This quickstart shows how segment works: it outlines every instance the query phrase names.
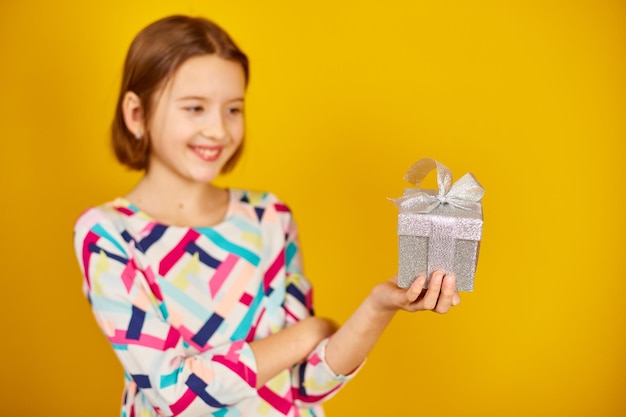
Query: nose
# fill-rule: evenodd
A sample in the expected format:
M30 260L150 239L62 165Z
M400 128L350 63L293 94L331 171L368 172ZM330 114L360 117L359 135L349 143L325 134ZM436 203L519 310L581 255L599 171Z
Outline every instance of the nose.
M213 111L208 114L206 120L202 125L200 131L201 135L205 137L219 142L224 142L227 138L227 131L225 123L224 118L220 111Z

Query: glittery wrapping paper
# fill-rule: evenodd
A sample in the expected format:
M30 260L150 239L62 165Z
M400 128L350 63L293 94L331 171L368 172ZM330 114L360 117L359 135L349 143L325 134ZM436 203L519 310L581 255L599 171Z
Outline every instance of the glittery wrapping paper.
M459 209L444 203L429 213L399 213L398 220L399 254L398 285L403 288L409 287L418 275L424 275L430 277L435 270L441 270L447 273L453 273L456 277L457 291L472 291L474 286L474 279L478 257L483 222L481 213Z
M454 185L451 184L451 173L443 164L431 159L424 159L417 162L407 173L408 180L418 186L430 169L437 168L440 190L432 190L413 188L405 190L403 197L393 200L399 208L398 221L399 253L398 287L408 288L419 275L427 275L426 287L432 273L436 270L455 274L458 291L473 291L475 275L482 232L483 218L481 200L484 191L471 175L467 174ZM455 185L462 201L452 200Z

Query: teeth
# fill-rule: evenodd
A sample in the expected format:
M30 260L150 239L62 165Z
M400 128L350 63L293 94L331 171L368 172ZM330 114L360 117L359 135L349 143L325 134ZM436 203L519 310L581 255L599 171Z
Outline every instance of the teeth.
M218 153L218 149L197 148L196 148L196 152L197 152L205 158L209 158L214 156Z

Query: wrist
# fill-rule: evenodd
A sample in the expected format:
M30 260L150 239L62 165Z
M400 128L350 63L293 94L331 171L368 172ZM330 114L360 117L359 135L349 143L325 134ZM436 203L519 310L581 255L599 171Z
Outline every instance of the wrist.
M378 284L373 288L366 300L373 314L382 315L393 315L398 310L398 306L391 302L392 292L390 286L393 285L389 280Z
M364 302L364 306L368 313L368 315L374 319L379 318L384 319L393 317L398 310L399 309L395 306L384 301L387 299L384 295L385 290L384 286L388 283L382 283L375 286Z

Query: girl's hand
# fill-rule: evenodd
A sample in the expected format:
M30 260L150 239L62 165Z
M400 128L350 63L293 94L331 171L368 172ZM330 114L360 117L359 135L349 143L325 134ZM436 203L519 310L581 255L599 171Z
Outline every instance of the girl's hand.
M425 275L418 277L408 289L399 288L397 285L397 276L392 277L389 281L380 284L375 287L372 292L372 297L376 307L382 311L386 311L390 312L398 310L403 310L411 312L427 310L431 310L440 313L447 313L452 306L457 306L460 302L460 296L455 287L455 278L452 274L445 275L440 271L435 271L431 278L428 289L423 289L426 279Z

